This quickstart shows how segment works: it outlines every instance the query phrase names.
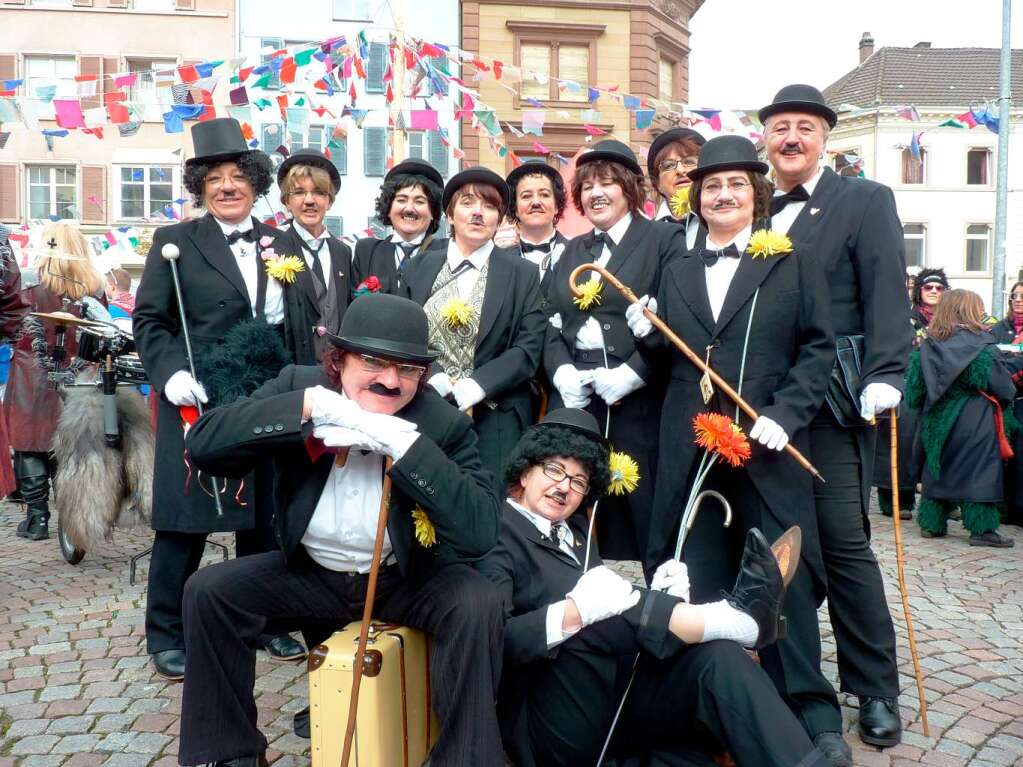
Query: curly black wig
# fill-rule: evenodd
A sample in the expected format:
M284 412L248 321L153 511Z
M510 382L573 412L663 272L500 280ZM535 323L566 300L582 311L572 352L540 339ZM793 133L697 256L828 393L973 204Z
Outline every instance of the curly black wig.
M598 441L568 427L553 424L548 426L532 427L523 436L510 454L506 465L504 479L506 488L510 491L517 487L522 474L533 466L541 464L547 459L556 456L573 457L584 465L590 478L590 491L583 505L590 505L606 493L611 480L608 448Z
M940 268L925 268L916 274L914 285L913 296L913 307L920 306L922 302L921 294L923 285L929 283L939 283L947 290L950 286L944 270Z
M183 185L193 197L193 204L198 207L204 207L203 185L205 178L213 168L225 162L231 161L235 162L241 171L248 179L253 188L256 198L265 195L271 187L273 180L273 167L269 156L262 152L252 151L241 155L235 159L214 161L208 164L199 162L187 164L183 176Z
M430 235L437 231L441 217L441 204L442 192L441 188L427 177L417 174L405 174L399 173L386 180L381 186L380 193L375 202L375 211L377 219L385 225L389 225L389 213L394 200L399 191L418 185L424 189L428 199L432 220L425 234Z
M538 171L534 173L526 173L518 177L510 184L511 202L506 216L512 223L520 223L517 214L517 188L520 182L530 176L541 176L551 181L555 205L555 213L553 221L555 225L562 219L567 202L567 193L564 182L560 173L549 174Z

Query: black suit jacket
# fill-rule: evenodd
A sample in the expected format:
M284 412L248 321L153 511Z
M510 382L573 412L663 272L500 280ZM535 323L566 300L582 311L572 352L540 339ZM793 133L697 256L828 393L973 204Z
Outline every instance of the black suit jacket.
M546 319L540 307L539 276L535 266L521 257L518 251L495 248L489 258L488 277L481 310L479 331L477 335L472 379L484 390L487 398L503 409L516 409L527 424L531 413L529 383L539 367L543 347ZM438 274L446 261L448 240L443 238L435 241L428 249L416 256L406 271L404 284L407 296L420 305L425 305ZM436 364L431 373L441 370Z
M161 253L164 244L173 243L179 248L178 270L189 333L195 355L222 342L225 334L238 323L253 319L249 295L236 261L216 220L211 215L156 229L138 290L133 318L133 330L138 352L151 384L160 392L174 373L189 368L170 266ZM178 408L161 397L157 425L157 455L154 471L153 529L184 532L205 532L244 529L252 526L252 503L243 506L235 502L236 484L223 494L224 516L216 515L211 497L200 486L210 487L210 478L197 476L185 466L184 440ZM283 284L285 345L295 361L314 362L312 333L305 318L297 283ZM258 238L270 236L276 253L292 254L285 233L252 220ZM251 483L247 483L242 496L251 496ZM259 265L260 280L265 279L265 270Z
M490 475L481 468L475 434L467 417L429 390L422 391L396 415L416 424L421 435L390 471L393 487L388 519L388 533L400 569L406 578L414 580L427 577L433 568L456 562L470 562L484 555L497 541L499 504L490 487ZM305 444L314 426L301 421L305 388L330 385L322 368L290 366L247 398L206 413L189 431L187 445L197 467L220 476L242 477L264 458L272 458L274 467L275 533L287 560L293 561L325 485L334 460L333 453L325 453L312 460ZM436 530L437 544L425 549L415 538L412 513L418 505L427 513Z
M595 317L602 326L606 351L625 362L643 380L649 382L651 372L639 351L623 315L629 302L612 286L604 285L600 303L583 312L573 302L574 297L569 287L569 274L580 264L592 262L593 258L588 246L593 232L570 240L560 260L552 271L548 300L551 314L559 312L563 323L561 332L550 324L547 329L543 363L549 378L562 364L572 364L576 334L589 317ZM669 261L685 253L685 231L676 224L651 221L635 213L632 221L607 264L607 270L632 289L637 296L656 295L663 268Z
M903 234L892 191L888 187L869 180L839 176L828 167L787 233L791 239L804 243L817 261L830 289L833 326L836 335L864 334L862 383L883 382L902 390L905 372L912 341L909 319L909 306L905 288L905 259Z
M808 455L808 425L821 406L836 353L827 290L814 255L795 243L794 253L758 259L744 254L729 287L716 323L712 318L703 261L695 252L672 263L665 271L658 295L658 314L699 355L712 344L710 364L732 387L737 389L747 328L751 328L740 394L760 414L777 422L804 455ZM737 406L717 388L710 406L704 405L698 384L703 373L656 332L644 339L646 347L670 351L670 376L661 419L659 462L646 564L655 566L673 554L675 535L695 468L703 451L695 445L691 422L698 413L713 410L734 416ZM783 529L795 523L803 527L804 556L818 576L822 577L811 476L785 452L776 452L754 443L752 457L741 470L746 471ZM753 423L743 413L738 421L747 434Z
M356 243L352 265L351 291L355 290L361 282L371 276L376 276L381 282L380 292L403 296L407 293L400 283L398 271L395 265L395 244L388 239L361 238ZM413 261L422 253L430 248L433 241L433 235L427 235L412 257ZM411 261L406 270L411 267Z

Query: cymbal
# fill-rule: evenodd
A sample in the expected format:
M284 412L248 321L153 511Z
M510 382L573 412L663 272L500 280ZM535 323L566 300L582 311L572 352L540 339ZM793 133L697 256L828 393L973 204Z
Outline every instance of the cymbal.
M38 312L33 312L29 315L53 322L60 325L82 326L95 327L104 325L88 319L78 317L72 314L61 311L50 312L52 313Z

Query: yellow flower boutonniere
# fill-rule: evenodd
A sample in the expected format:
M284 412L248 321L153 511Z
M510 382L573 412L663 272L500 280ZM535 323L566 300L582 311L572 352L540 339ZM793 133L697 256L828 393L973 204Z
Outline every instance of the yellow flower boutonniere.
M609 457L609 468L611 476L611 480L608 490L612 495L622 495L633 492L638 485L640 477L638 464L632 457L625 453L612 450Z
M766 258L770 256L780 256L792 252L792 242L787 236L773 230L763 229L755 232L751 236L745 252L755 258Z
M674 218L681 219L688 215L691 211L689 199L690 186L688 184L677 189L671 197L669 203L669 207Z
M450 329L454 329L463 326L468 325L473 317L474 311L465 301L455 295L447 301L441 309L440 314L441 318Z
M589 310L593 305L599 305L601 301L602 283L598 280L589 280L580 287L581 295L574 298L573 302L580 310L585 311Z
M432 547L437 542L435 527L424 510L420 506L416 506L412 513L412 517L415 525L415 536L420 545L426 548Z
M304 260L296 256L279 254L271 247L273 240L267 236L260 239L260 245L264 247L259 256L264 262L268 276L281 282L290 284L295 281L297 273L305 269Z

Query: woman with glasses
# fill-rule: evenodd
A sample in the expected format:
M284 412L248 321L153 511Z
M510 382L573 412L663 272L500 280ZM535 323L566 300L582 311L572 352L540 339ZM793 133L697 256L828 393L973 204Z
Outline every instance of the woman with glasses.
M476 167L461 172L450 179L443 192L442 205L451 228L452 238L437 239L410 263L402 283L409 298L424 307L428 318L430 347L440 355L428 373L428 384L463 410L471 413L476 428L483 467L491 472L499 490L504 460L532 420L530 382L540 365L546 322L540 306L540 277L534 265L520 257L518 250L497 249L492 240L509 207L510 192L505 180L490 170Z
M1005 493L1006 507L1006 518L1009 523L1023 526L1023 429L1014 434L1012 442L1014 457L1006 464L1006 488ZM1018 345L1023 343L1023 282L1016 282L1009 291L1009 302L1006 316L990 330L998 343ZM1019 422L1023 423L1023 397L1014 399L1013 412ZM1019 352L1011 353L1018 358Z
M699 218L691 211L677 217L670 201L677 195L686 193L691 183L689 173L697 167L700 150L707 140L696 131L688 128L673 128L659 135L651 144L648 154L648 171L652 186L661 198L654 218L659 221L668 221L682 225L686 230L686 243L689 248L693 247L699 226ZM688 206L688 197L684 205Z
M728 134L707 141L691 178L690 203L702 223L695 250L666 266L655 303L639 301L628 308L629 327L645 348L668 368L670 378L661 408L659 458L646 564L649 571L675 555L682 514L705 452L695 443L694 417L712 411L732 418L749 435L753 453L746 463L736 468L718 461L711 466L702 488L716 490L732 504L732 526L723 528L720 513L704 511L696 518L682 553L692 583L692 602L709 601L729 585L740 562L746 533L758 527L770 541L792 526L802 527L802 563L790 586L783 611L788 623L788 638L760 651L761 665L813 735L842 730L836 692L820 670L821 649L817 607L826 591L815 511L812 476L783 450L790 441L805 455L809 452L809 425L823 403L835 352L827 287L814 254L770 229L769 208L772 191L752 141ZM700 370L664 340L641 311L645 302L759 413L757 421L750 421L722 391L704 379Z

